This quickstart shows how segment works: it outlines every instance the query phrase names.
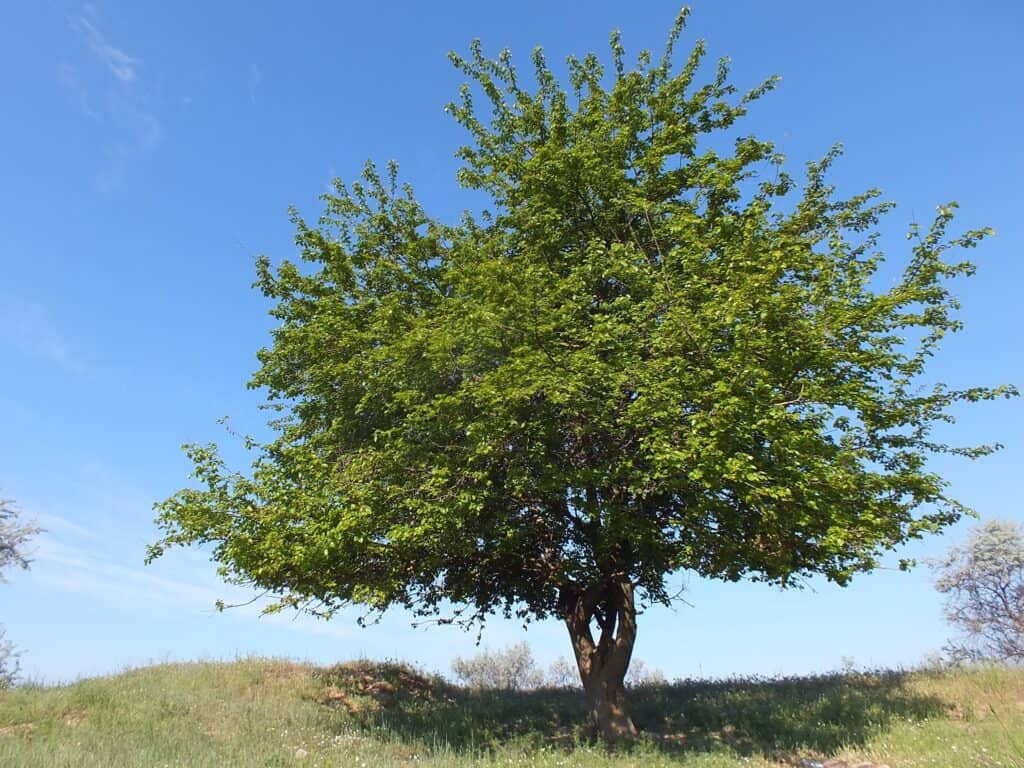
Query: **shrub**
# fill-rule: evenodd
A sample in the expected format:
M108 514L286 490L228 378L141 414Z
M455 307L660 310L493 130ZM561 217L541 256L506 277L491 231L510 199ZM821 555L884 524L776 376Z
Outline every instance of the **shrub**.
M544 675L535 662L531 649L525 642L520 642L503 650L493 651L486 650L472 657L465 659L457 656L452 662L452 671L460 683L474 689L525 690L539 687L544 684Z
M20 653L11 642L5 639L6 629L0 624L0 690L10 688L17 682L20 669Z
M648 669L642 659L633 659L625 679L625 683L627 687L657 686L667 684L667 678L661 670L656 668Z
M559 656L550 666L545 677L545 684L547 687L564 689L581 687L581 681L578 669L575 663L567 659L563 656Z
M467 687L478 690L529 690L543 687L563 689L581 688L582 684L578 668L573 661L563 656L557 658L545 671L538 665L528 644L521 642L496 651L485 650L469 658L456 657L452 662L452 670L458 682ZM633 659L625 681L627 686L632 687L663 685L668 682L662 670L647 668L641 659Z

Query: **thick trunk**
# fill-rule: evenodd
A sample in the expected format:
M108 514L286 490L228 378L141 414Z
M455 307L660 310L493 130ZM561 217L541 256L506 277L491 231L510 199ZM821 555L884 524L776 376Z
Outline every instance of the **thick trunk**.
M637 732L626 707L624 682L636 637L636 615L632 584L628 582L614 582L582 590L576 587L564 587L561 599L563 616L570 635L580 676L588 697L594 724L607 743L614 744L634 738ZM601 630L599 639L595 644L590 623L596 621Z
M593 682L587 691L594 724L607 744L613 745L636 737L637 731L626 705L625 697L624 674L616 680L603 679Z

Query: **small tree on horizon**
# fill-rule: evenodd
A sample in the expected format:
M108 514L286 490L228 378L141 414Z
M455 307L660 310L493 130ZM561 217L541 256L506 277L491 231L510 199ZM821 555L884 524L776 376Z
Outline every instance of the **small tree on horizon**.
M0 583L6 582L6 572L11 568L28 569L30 562L26 550L26 546L31 539L42 531L39 527L31 523L27 523L22 520L12 499L0 499Z
M954 662L992 660L1024 664L1024 527L1019 523L1003 520L991 520L973 529L964 544L950 548L945 557L929 561L936 575L936 589L945 596L945 615L950 624L961 634L961 638L951 641L945 649Z
M996 446L961 448L935 441L929 432L954 403L1013 395L1012 387L950 389L925 377L927 362L944 336L960 327L946 279L974 272L971 263L947 260L954 248L972 248L988 231L947 236L955 205L942 205L930 228L911 228L909 250L888 290L879 290L875 226L889 208L876 190L839 200L825 178L838 150L809 165L802 186L788 175L772 143L736 131L736 123L775 81L737 95L723 59L710 82L696 84L706 47L699 41L678 67L674 48L686 22L683 10L660 60L645 53L629 68L618 34L612 35L610 68L593 55L568 59L568 84L560 83L538 48L533 55L533 84L520 77L507 50L489 59L478 42L452 60L470 81L448 110L470 134L457 179L490 199L490 210L452 224L430 217L390 164L384 174L370 163L359 181L324 196L325 210L317 225L293 215L302 263L258 261L258 283L279 323L251 381L279 412L274 440L258 445L251 472L231 471L213 445L186 447L201 487L185 489L157 505L163 538L148 551L150 560L174 545L209 544L225 578L267 590L278 598L269 609L296 608L327 617L353 603L381 612L392 606L470 626L495 613L531 620L557 617L565 623L595 721L609 742L636 734L624 698L640 603L671 603L670 576L684 570L723 580L756 579L788 587L815 573L844 586L856 573L875 569L882 553L953 523L965 511L925 463L936 452L982 457Z
M41 531L39 527L22 521L12 499L0 499L0 585L6 581L6 572L12 567L26 569L31 565L25 548L29 541ZM0 623L0 689L7 688L16 683L20 668L19 659L20 653L11 641L6 639L6 627Z
M544 671L537 666L531 647L524 641L496 650L483 650L468 658L456 657L452 660L451 669L457 680L462 684L470 688L484 690L531 690L542 686L545 681Z

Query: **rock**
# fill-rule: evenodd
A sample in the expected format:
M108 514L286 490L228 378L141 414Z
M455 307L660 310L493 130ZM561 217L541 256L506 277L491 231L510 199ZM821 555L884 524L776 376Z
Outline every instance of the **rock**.
M819 761L808 759L802 759L798 764L797 768L824 768L823 764Z
M302 748L297 748L294 753L295 758L300 759L304 759L309 755L308 751Z
M847 761L836 758L833 758L826 761L822 764L822 768L849 768Z

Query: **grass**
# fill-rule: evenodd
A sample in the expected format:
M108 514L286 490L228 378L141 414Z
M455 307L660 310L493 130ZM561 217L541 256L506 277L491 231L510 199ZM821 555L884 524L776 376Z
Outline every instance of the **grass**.
M57 687L23 687L0 692L0 766L7 768L108 768L330 766L434 766L442 768L520 765L543 766L682 766L724 768L794 765L804 758L832 758L888 764L893 768L1024 767L1024 669L999 668L833 675L772 680L685 681L633 690L631 703L644 737L632 748L611 754L584 736L582 695L574 691L484 692L463 690L399 664L352 663L326 668L274 660L252 659L229 663L164 664Z

